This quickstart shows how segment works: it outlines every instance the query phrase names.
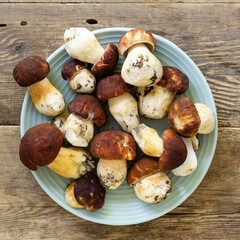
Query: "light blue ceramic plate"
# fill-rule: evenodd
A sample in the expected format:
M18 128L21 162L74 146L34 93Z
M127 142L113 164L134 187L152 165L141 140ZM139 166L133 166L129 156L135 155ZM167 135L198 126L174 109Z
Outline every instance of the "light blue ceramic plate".
M153 205L138 200L132 188L127 185L126 181L116 190L107 190L104 207L96 212L88 212L82 209L75 209L66 204L64 198L64 190L71 180L63 178L55 173L47 167L42 167L37 171L32 173L35 178L43 189L51 198L68 211L80 217L94 222L111 225L127 225L145 222L159 217L167 213L177 207L189 197L201 182L205 175L211 163L214 154L217 141L217 121L216 128L210 135L200 135L201 147L197 150L198 164L198 168L194 173L186 177L176 177L170 172L167 173L171 179L173 190L172 195L163 202ZM216 110L213 97L209 87L204 77L198 68L194 63L184 52L171 42L159 36L155 35L157 46L153 53L159 58L163 65L175 66L183 71L189 77L190 85L185 95L191 99L195 103L200 102L209 106L217 119ZM63 94L67 104L78 95L71 91L67 81L64 81L61 76L61 69L64 63L70 58L66 52L64 45L53 53L47 60L49 62L51 70L48 77L55 87L59 89ZM50 118L44 116L37 112L27 92L24 99L21 116L21 134L22 136L29 128L38 124L50 121ZM131 29L125 28L106 28L93 31L102 46L105 47L107 43L111 42L116 45L123 34ZM140 121L156 129L161 136L163 131L169 128L167 119L159 120L153 120L142 118ZM112 127L120 128L106 109L108 116L107 124L101 129L102 131ZM120 72L121 66L123 62L123 58L121 56L115 72Z

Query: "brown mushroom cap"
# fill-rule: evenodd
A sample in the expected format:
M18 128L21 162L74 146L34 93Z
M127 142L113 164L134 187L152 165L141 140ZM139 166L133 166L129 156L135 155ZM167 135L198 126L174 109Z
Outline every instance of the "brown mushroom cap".
M63 139L61 131L55 126L49 123L43 123L45 124L40 124L29 129L22 138L21 141L19 151L20 159L26 167L27 167L31 170L37 170L39 166L45 166L51 163L57 156L59 152L62 145Z
M61 74L64 80L69 80L71 79L78 74L81 70L82 69L86 68L85 64L82 62L76 59L71 59L63 65L61 72Z
M159 169L163 171L171 170L176 168L183 164L187 156L187 149L185 144L181 137L177 135L174 131L168 129L164 131L163 136L164 151L163 152L159 159L158 164Z
M120 73L116 73L103 79L98 83L96 91L96 95L99 100L104 101L124 94L127 93L133 89L133 86L126 83L124 81L122 78Z
M123 35L120 40L118 44L118 50L119 54L126 58L128 49L135 44L139 43L143 43L148 47L151 52L155 49L156 45L156 41L152 34L149 32L145 30L141 29L133 29Z
M117 48L114 44L110 43L105 47L103 56L92 66L91 71L96 77L103 76L112 72L117 64L119 56L117 49Z
M128 185L132 186L133 185L139 180L143 177L153 173L159 170L158 167L158 158L146 157L144 157L138 160L128 169L127 180Z
M184 96L182 96L174 101L171 106L169 110L168 116L168 120L169 124L174 131L185 137L191 137L195 136L198 132L200 124L200 118L197 110L193 102L188 98Z
M35 83L44 79L48 74L50 70L50 68L48 62L39 56L30 56L21 60L15 67L13 71L13 76L19 86L23 87L27 87Z
M159 82L156 84L164 88L173 93L178 94L182 94L187 90L189 85L189 81L187 75L186 75L178 69L174 67L166 66L164 66L163 69L163 75Z
M131 135L120 130L112 129L105 131L98 134L94 137L90 145L90 152L96 157L101 158L107 160L132 160L135 158L136 154L136 144L134 139Z
M104 205L105 193L106 192L105 188L101 185L99 180L97 176L92 172L88 172L87 174L79 178L74 186L74 195L79 205L85 206L88 211L95 211L102 207Z
M100 127L103 126L106 120L106 117L102 106L98 100L93 96L89 95L80 95L68 104L68 108L69 112L73 113L76 115L86 119L91 119L94 123L95 121L96 125Z

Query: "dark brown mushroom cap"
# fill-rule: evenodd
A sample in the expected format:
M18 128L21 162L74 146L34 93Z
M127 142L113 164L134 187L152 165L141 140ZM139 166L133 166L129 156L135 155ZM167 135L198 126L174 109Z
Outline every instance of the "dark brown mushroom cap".
M105 49L104 53L102 56L93 66L91 69L91 72L97 77L106 75L111 73L114 69L117 64L119 56L117 49L117 48L114 44L110 43L105 47Z
M105 131L98 134L94 137L90 145L90 152L96 157L101 158L107 160L132 160L135 158L136 154L136 143L134 139L131 135L120 130L112 129Z
M82 62L76 59L71 59L63 65L61 72L61 74L64 80L69 80L71 79L78 74L81 70L82 69L86 68L85 64Z
M59 152L62 145L63 139L61 131L55 126L49 123L43 123L45 124L40 124L29 129L22 138L21 141L19 151L20 159L26 167L32 170L37 170L39 166L45 166L51 163L57 156Z
M195 136L198 132L201 121L197 110L193 102L188 98L184 96L182 96L174 101L171 106L169 110L168 116L168 120L169 124L173 130L181 135L181 136L186 137L191 137Z
M163 75L161 79L157 84L158 85L166 89L171 92L180 95L178 94L182 94L188 89L189 83L189 81L187 75L186 75L178 69L174 67L166 66L164 66L163 69Z
M15 67L13 71L13 76L19 86L23 87L27 87L33 84L46 78L50 70L50 68L48 62L42 58L38 56L30 56L21 60Z
M124 81L122 78L120 73L118 73L108 76L100 81L97 86L96 93L97 98L102 101L108 100L108 99L116 97L124 94L127 93L133 89L133 86L126 83Z
M163 152L159 159L158 164L159 169L163 171L172 170L178 167L183 164L187 156L187 149L185 144L181 137L177 135L174 131L173 131L169 129L164 131L163 136L164 151Z
M106 190L105 189L101 184L97 176L92 172L88 172L87 174L79 178L74 186L74 195L76 200L80 205L85 206L88 211L95 211L101 208L104 204L105 194Z
M80 95L68 104L68 108L69 112L73 113L76 115L86 119L91 119L94 123L95 121L96 125L100 127L103 126L106 120L106 117L102 106L100 102L94 97L90 95Z
M148 157L144 157L138 160L128 169L127 180L128 185L132 186L133 185L140 179L143 177L155 172L159 170L158 167L158 158Z

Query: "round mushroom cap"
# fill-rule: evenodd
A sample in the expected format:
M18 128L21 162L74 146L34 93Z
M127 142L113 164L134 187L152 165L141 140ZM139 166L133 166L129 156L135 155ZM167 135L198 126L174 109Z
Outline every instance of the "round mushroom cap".
M133 86L126 83L124 81L122 78L120 73L116 73L116 74L111 75L104 78L98 83L96 91L96 95L99 100L103 101L107 100L111 98L117 97L126 93L130 92L133 88Z
M27 167L31 170L37 170L39 166L45 166L51 163L57 156L59 152L62 145L63 139L61 131L55 126L49 123L43 123L45 124L40 124L29 129L22 138L21 141L19 151L20 159L26 167Z
M30 56L21 60L15 67L13 71L13 76L18 85L22 87L27 87L46 78L50 70L50 68L48 62L39 56Z
M144 43L148 48L151 52L155 49L156 45L156 41L152 34L149 32L145 30L141 29L133 29L123 35L120 40L118 44L118 50L119 54L125 58L126 58L127 54L129 48L135 44L140 43Z
M91 72L97 77L106 75L112 72L117 64L119 56L117 49L117 48L114 44L110 43L105 47L104 52L104 53L99 60L95 63L91 69Z
M74 186L74 195L79 205L85 206L88 211L95 211L99 209L104 205L105 193L105 189L101 184L97 176L92 172L88 172L87 174L79 178Z
M201 134L210 134L208 133L212 132L215 127L215 119L214 115L209 107L204 104L200 103L196 103L195 105L197 109L201 121L198 133Z
M189 81L187 75L186 75L178 69L174 67L166 66L164 66L163 69L163 75L159 82L156 84L162 87L175 94L182 94L187 90L189 85Z
M178 167L183 164L187 156L187 149L185 144L181 137L177 135L174 131L167 129L169 130L165 130L163 134L163 138L164 150L158 161L158 166L160 170L165 171L174 169Z
M188 98L184 96L182 96L175 100L172 104L169 110L168 116L168 120L169 124L173 130L182 136L187 137L191 137L195 136L198 132L201 121L198 113L197 109L192 101Z
M90 145L90 152L96 157L101 158L107 160L132 160L135 158L136 154L136 144L134 139L131 135L120 130L112 129L105 131L98 134L94 137Z
M96 125L100 127L103 126L106 120L106 117L102 106L98 100L93 96L89 95L80 95L68 104L68 108L69 112L73 113L78 116L86 119L88 118L92 120L92 121L96 123Z
M169 177L163 172L159 171L147 177L136 183L134 187L135 193L138 198L143 201L150 203L158 203L164 200L171 194L172 190L172 188Z
M130 186L134 185L140 180L144 177L148 176L159 170L158 167L158 158L148 157L143 157L135 162L128 170L127 178L127 182Z
M76 59L71 59L63 65L61 72L61 74L64 80L69 80L71 79L79 73L82 69L86 68L85 64L82 62Z

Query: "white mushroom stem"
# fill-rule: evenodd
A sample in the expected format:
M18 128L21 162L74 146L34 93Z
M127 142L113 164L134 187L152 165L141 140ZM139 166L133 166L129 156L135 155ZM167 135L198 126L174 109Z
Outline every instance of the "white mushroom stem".
M114 98L109 99L108 102L109 110L113 116L119 124L123 129L124 130L130 133L131 133L132 129L137 126L139 125L139 119L137 102L135 98L130 94L126 93L122 95Z
M84 68L85 69L81 69L78 74L77 74L71 79L69 81L70 88L75 92L80 93L90 93L94 91L96 83L96 79L95 77L88 69Z
M208 134L213 131L213 130L215 127L215 119L214 115L209 107L204 104L200 103L196 103L195 105L196 107L201 121L198 133L203 134Z
M54 161L48 165L48 167L58 174L64 177L76 179L84 175L88 172L95 168L92 160L91 157L87 151L81 148L66 148L62 147Z
M170 92L164 88L156 85L151 88L147 89L149 88L143 87L137 88L137 92L139 99L139 111L141 115L148 118L161 119L167 116L170 107L172 103L176 96L176 94Z
M163 145L163 141L159 136L156 130L145 125L146 124L141 124L136 127L132 129L132 134L134 138L138 145L141 149L146 155L156 157L160 157L162 154L164 149Z
M108 189L116 189L122 184L125 179L127 175L127 161L125 160L111 160L99 159L99 161L97 167L97 174L103 186Z
M157 203L162 201L166 199L171 193L172 189L171 185L170 180L167 175L163 172L162 171L158 171L144 178L142 178L135 184L134 188L136 196L141 200L150 203Z
M150 86L155 84L161 79L163 72L162 66L160 62L149 50L145 44L141 43L134 45L128 49L128 54L126 59L124 62L123 67L122 65L121 75L125 82L135 86Z
M76 181L73 182L66 188L65 193L65 200L67 204L74 208L83 208L85 207L79 204L78 203L76 200L75 196L74 195L74 186L76 183Z
M187 157L183 164L179 166L179 167L172 170L173 174L177 176L186 176L194 172L197 167L197 158L193 148L192 142L191 138L182 138L187 148Z
M196 137L198 136L193 136L191 139L192 145L194 150L197 150L198 149L200 145L200 140Z
M65 107L65 103L63 95L53 86L47 78L46 78L42 80L29 86L28 89L29 93L36 108L41 114L52 117L59 115L64 109Z
M92 140L94 132L94 126L92 120L79 117L72 113L73 114L70 114L65 123L64 130L66 139L74 146L83 147L87 147L90 141Z
M70 56L79 60L85 62L93 64L97 62L103 54L104 50L99 43L94 34L87 29L83 28L79 27L81 28L67 28L65 31L64 35L64 39L66 50Z
M62 133L64 139L65 139L65 135L64 128L65 123L69 115L69 114L64 112L59 115L53 118L50 123L56 126Z

